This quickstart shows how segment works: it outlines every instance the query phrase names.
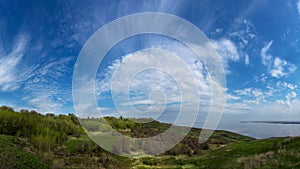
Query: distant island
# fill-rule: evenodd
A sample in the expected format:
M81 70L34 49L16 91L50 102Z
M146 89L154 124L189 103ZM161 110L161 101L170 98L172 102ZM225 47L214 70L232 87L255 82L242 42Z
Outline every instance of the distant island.
M278 124L300 124L300 121L240 121L240 123L263 123Z

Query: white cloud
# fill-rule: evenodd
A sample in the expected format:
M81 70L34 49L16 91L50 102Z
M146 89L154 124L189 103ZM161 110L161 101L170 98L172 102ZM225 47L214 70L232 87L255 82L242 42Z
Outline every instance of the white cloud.
M241 97L230 94L226 94L226 99L229 100L237 100L241 99Z
M233 42L227 39L222 39L215 41L216 40L211 40L212 44L220 57L221 57L225 71L225 73L230 73L229 65L228 65L230 61L236 62L240 60L240 56L238 52L237 48Z
M291 99L293 99L297 97L297 93L293 91L289 93L288 93L286 97L286 98L290 100Z
M255 89L251 91L253 92L252 93L254 97L264 97L264 95L260 89Z
M223 29L222 28L218 28L214 31L217 33L222 33L223 31Z
M23 70L23 66L20 66L21 61L25 53L25 49L27 44L28 39L27 37L23 35L24 36L19 36L19 37L13 48L10 53L4 54L6 53L0 53L0 90L5 91L12 91L18 89L20 85L19 82L23 80L25 79L22 75L26 74L26 70L22 72L21 70Z
M245 54L245 64L248 65L249 65L250 61L249 56L248 54Z
M243 19L235 19L230 30L231 31L229 34L230 39L236 44L240 57L245 60L244 61L245 65L249 65L250 64L250 60L249 55L244 51L250 51L254 49L256 47L253 45L257 43L257 36L256 29L253 23L252 24L249 20Z
M150 105L155 103L155 101L153 100L136 100L138 101L134 101L123 103L122 105L126 106L137 105Z
M273 42L274 41L270 41L267 45L262 48L261 51L262 63L267 66L271 60L272 58L273 57L269 54L267 54L267 52L271 46Z
M276 77L277 78L289 76L292 73L297 69L297 66L293 64L288 62L285 60L278 57L273 57L272 55L268 54L267 53L271 46L273 42L274 41L270 41L267 45L262 48L261 51L262 63L267 66L268 70L272 77Z
M62 105L61 103L57 102L53 102L52 98L46 93L42 93L46 95L40 95L36 96L33 98L29 100L29 104L34 107L37 111L42 113L49 112L54 112L59 110L59 106L60 108Z
M60 58L56 57L43 58L41 57L37 64L36 59L41 49L42 44L41 42L39 47L30 46L30 36L24 32L20 32L11 45L11 49L6 47L10 45L1 46L2 43L8 43L6 42L1 42L5 39L0 39L0 91L9 92L15 92L21 100L13 100L17 103L14 103L17 108L18 104L22 103L22 107L27 107L31 109L34 109L42 113L55 111L60 112L61 108L71 101L71 86L63 82L66 75L70 75L71 68L66 64L70 63L71 57L64 57ZM43 55L48 56L47 50L43 50Z
M273 66L271 70L270 71L271 76L278 78L281 77L287 76L295 71L298 68L293 64L289 63L285 60L281 59L277 57L274 60Z
M295 100L289 101L280 100L276 100L273 102L264 103L259 105L260 106L253 107L253 111L256 111L261 113L262 114L270 114L273 116L269 118L271 119L274 116L279 117L277 116L281 117L280 116L284 118L285 117L289 114L295 114L299 112L300 101L296 99Z
M220 56L221 54L222 59L226 61L227 62L228 60L237 61L239 60L239 55L236 47L233 42L227 39L221 39L217 41L212 41L212 43L215 48L219 54Z
M115 86L113 93L117 93L123 96L122 101L119 105L124 106L132 106L140 110L139 106L152 105L154 104L159 105L166 102L168 104L165 110L174 109L178 109L179 105L173 103L180 102L180 89L174 80L179 78L183 79L182 87L187 90L192 87L183 70L181 64L175 59L168 54L163 53L139 51L125 56L112 62L108 67L97 75L96 84L96 92L101 103L101 99L111 99L107 96L111 91L111 85L113 77ZM177 55L191 71L193 76L196 81L200 97L201 111L208 112L211 102L211 84L209 76L204 64L198 57L190 53L181 47L172 45L171 46L163 48ZM219 40L211 40L213 45L220 57L226 72L229 73L229 62L237 62L241 60L237 48L233 42L227 39L221 39ZM175 75L171 73L173 77L169 77L168 73L158 70L160 69L144 70L143 69L149 66L149 64L155 65L154 67L161 65L163 65L163 70L175 70ZM149 98L149 96L152 91L160 91L163 93L162 98L166 96L168 98L159 100ZM238 100L241 96L227 95L228 100ZM193 99L189 98L185 98L182 102L187 105L192 103ZM125 93L130 93L130 101L127 97ZM134 78L130 72L136 72ZM126 108L122 110L118 112L126 112ZM117 72L121 73L121 75L113 74ZM127 84L128 79L130 79L130 85ZM143 70L139 74L137 70Z
M248 113L252 111L252 106L249 106L249 104L241 102L235 102L233 103L229 102L228 104L227 102L224 108L224 114L244 114Z
M72 57L63 57L61 58L51 59L47 62L37 66L33 70L29 77L23 84L22 90L29 94L23 97L23 100L28 102L28 106L32 107L38 111L42 113L49 112L61 112L64 106L71 102L71 89L65 83L61 83L69 74L71 70L68 66L68 63L70 63Z
M21 59L21 57L19 56L10 56L12 57L8 57L2 58L0 60L0 75L1 77L0 82L1 90L4 91L10 91L14 90L18 88L16 73L15 71Z
M251 83L251 87L246 87L242 89L234 91L233 96L241 97L240 98L237 103L235 100L228 100L225 112L228 113L246 113L256 115L269 114L269 113L285 116L287 113L294 114L299 112L299 107L298 93L297 95L298 90L298 86L299 85L283 81L279 81L274 83L274 79L266 78L262 77L266 77L263 73L260 77L254 77L254 83L255 84ZM263 80L260 79L263 78Z
M108 68L98 75L97 86L97 91L102 93L107 92L111 90L111 81L113 76L116 71L123 72L123 76L122 79L116 79L116 76L114 80L120 81L121 89L127 92L127 84L122 84L120 80L133 78L131 81L130 87L133 89L139 89L134 91L159 90L168 91L168 93L175 93L178 89L175 79L179 77L184 77L184 73L180 68L177 60L180 59L176 57L173 59L172 55L164 53L164 52L161 53L153 51L155 52L147 51L140 51L124 56L120 59L115 60L112 64L107 67ZM195 78L195 79L199 85L199 89L203 91L209 91L210 89L208 76L202 63L198 58L191 56L184 55L181 59L186 59L180 64L184 63L189 69ZM150 64L155 66L164 64L162 69L153 67L153 69L144 69L146 65ZM165 72L165 70L175 70L176 75L168 74L171 72ZM135 72L138 74L135 74L134 78L130 76L129 72ZM184 85L189 86L188 80ZM139 74L136 72L137 70L142 70Z
M291 90L295 90L298 86L296 84L292 84L287 82L283 82L279 81L278 83L277 81L277 85L276 83L277 87L281 87L288 88Z
M272 120L272 117L281 117L285 118L288 114L292 114L297 115L298 111L299 113L300 100L296 99L296 93L291 93L286 96L291 98L287 99L276 99L278 100L264 102L253 99L243 99L242 97L241 101L237 102L228 102L225 107L224 112L226 114L246 114L250 116L252 116L259 119L259 116L269 117L267 116L270 115L272 116L268 118Z
M298 12L299 16L300 14L300 0L298 0L297 5L296 3Z
M257 104L256 105L266 101L265 98L271 94L267 91L264 91L258 88L244 88L246 89L236 90L233 92L237 94L237 95L241 97L241 101L249 106L249 105L253 104Z
M236 41L239 47L240 48L242 49L249 48L247 49L251 48L253 43L252 42L256 37L255 27L249 20L243 19L236 19L234 22L232 27L233 31L229 34L231 38L232 39Z
M282 106L286 106L286 108L292 108L293 106L292 104L294 103L297 96L297 93L293 91L288 93L287 94L285 97L287 99L283 100L284 99L277 100L274 102L281 104Z
M251 96L252 90L254 89L250 88L245 88L245 89L233 91L240 96Z
M292 107L292 105L293 99L294 101L297 96L297 93L293 91L292 91L288 93L287 93L286 97L286 101L285 102L287 106Z
M71 61L72 57L62 57L62 58L55 60L51 62L46 63L45 65L41 66L41 69L39 70L39 74L42 76L48 75L49 76L56 79L61 77L65 75L71 69L66 65Z
M130 54L116 60L101 73L98 76L96 84L97 91L101 99L105 98L108 92L110 92L118 98L114 98L115 104L121 106L121 112L128 111L130 105L138 108L142 104L156 105L149 108L160 107L160 108L153 111L163 111L161 105L178 103L191 104L198 100L194 98L195 95L201 98L201 102L208 107L211 95L210 80L201 61L196 57L185 55L181 57L177 57L171 54L155 49L147 49ZM196 92L193 88L193 81L195 82ZM130 98L128 101L128 92L130 94ZM132 115L135 111L131 111ZM190 78L188 74L191 74Z
M262 82L266 82L266 81L268 78L268 76L264 74L262 74L260 78L261 83Z

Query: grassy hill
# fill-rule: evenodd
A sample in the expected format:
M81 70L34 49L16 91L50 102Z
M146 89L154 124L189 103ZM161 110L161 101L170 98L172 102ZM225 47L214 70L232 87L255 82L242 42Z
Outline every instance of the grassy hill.
M185 138L180 143L170 150L163 154L158 156L133 159L117 156L104 150L94 143L84 132L80 125L78 120L73 114L56 116L52 114L42 115L34 111L23 110L20 112L16 112L10 107L4 106L0 108L0 168L18 168L22 169L49 168L229 168L296 168L300 168L300 138L273 138L260 140L225 131L215 131L211 138L206 142L202 144L198 144L198 137L201 129L193 128ZM170 125L154 121L147 123L135 123L129 119L106 117L105 120L114 128L126 135L133 137L147 137L155 135L162 132L167 129ZM88 119L88 130L96 130L100 125L94 121L100 121L105 119Z

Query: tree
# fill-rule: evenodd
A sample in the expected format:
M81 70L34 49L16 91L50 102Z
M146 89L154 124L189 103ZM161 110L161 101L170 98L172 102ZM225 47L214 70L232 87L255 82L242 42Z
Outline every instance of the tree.
M55 114L51 113L47 113L46 115L47 117L51 117L51 118L55 117Z
M20 112L23 113L29 113L29 110L23 109L21 109Z
M75 125L80 125L79 119L77 118L75 114L71 113L68 114L68 115L72 121Z
M15 110L11 107L7 106L2 106L1 105L0 110L4 111L8 111L13 112Z

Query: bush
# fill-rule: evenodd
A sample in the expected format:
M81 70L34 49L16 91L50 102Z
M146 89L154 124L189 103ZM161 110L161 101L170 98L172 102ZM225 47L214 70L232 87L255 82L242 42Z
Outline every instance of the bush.
M40 114L35 111L22 110L20 113L13 111L13 109L3 105L0 109L0 133L10 135L28 138L35 145L41 150L50 150L57 145L61 144L67 140L70 135L78 136L84 133L80 126L74 123L75 117L71 115L60 115L58 119L57 117L49 114L45 116Z

